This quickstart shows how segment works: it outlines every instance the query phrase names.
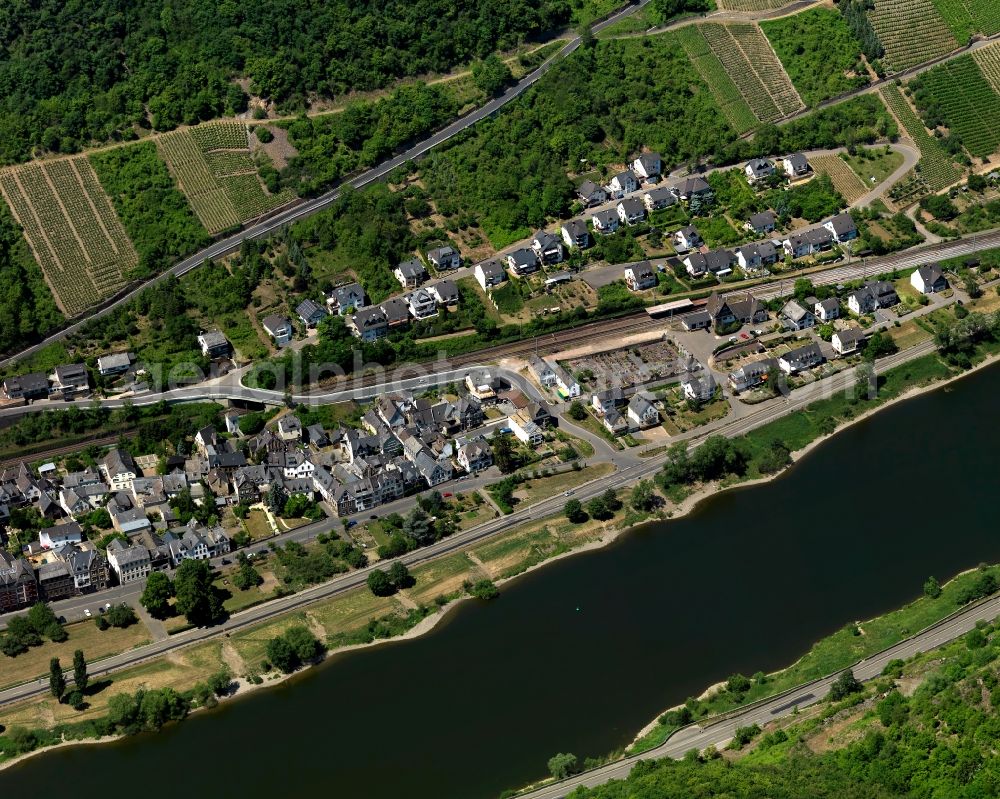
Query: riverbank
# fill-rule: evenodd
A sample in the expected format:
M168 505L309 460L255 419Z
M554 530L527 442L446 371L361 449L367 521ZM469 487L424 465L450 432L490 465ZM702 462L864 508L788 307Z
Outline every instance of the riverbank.
M439 612L432 611L405 630L398 630L394 640L402 633L411 638L433 629L445 616L447 611L462 604L457 601L462 581L470 574L484 574L504 585L516 577L533 572L541 565L554 562L568 556L608 545L621 537L624 532L656 517L636 515L621 511L612 524L573 525L554 516L524 525L473 546L469 550L450 555L414 570L418 579L413 602L430 603L439 595L452 594ZM367 621L390 608L400 610L399 606L379 604L362 590L300 611L281 621L260 626L252 633L234 636L233 643L239 645L242 653L251 657L262 651L267 638L274 633L277 625L320 622L327 633L363 630ZM735 485L745 486L770 480L769 476L720 486L714 484L704 485L688 495L673 511L674 519L690 512L705 498ZM902 400L918 396L923 390L911 386L905 393L892 397L838 427L841 431L860 418ZM140 674L114 676L115 689L134 689L149 677L150 669ZM219 650L206 653L206 648L221 647L222 643L216 640L183 650L193 661L195 648L208 660L215 658L214 668L218 669L220 659ZM197 681L199 674L177 670L175 684L180 689L188 688ZM822 437L804 445L794 459L800 461ZM347 653L360 647L337 647L329 656ZM269 687L285 681L268 679L260 687ZM240 690L234 699L253 694L251 690ZM165 657L160 664L166 667L178 666ZM157 672L155 685L165 684L163 675ZM937 381L931 387L941 387L951 381ZM10 713L0 714L0 723L4 723ZM33 716L40 721L45 713Z

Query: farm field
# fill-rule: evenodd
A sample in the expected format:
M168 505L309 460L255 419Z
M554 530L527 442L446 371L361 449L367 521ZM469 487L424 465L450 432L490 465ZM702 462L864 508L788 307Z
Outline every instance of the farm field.
M971 55L979 66L985 78L996 92L1000 94L1000 43L989 46L976 51Z
M971 56L966 55L949 61L922 74L910 84L916 105L921 112L928 127L945 126L960 136L963 144L971 155L982 158L990 155L1000 147L1000 128L996 125L1000 115L1000 96L985 77L978 64Z
M935 191L945 187L959 179L961 173L939 142L928 132L899 89L893 83L883 87L880 91L883 100L921 152L919 164L921 176L930 190Z
M884 62L891 72L897 72L944 55L960 46L932 0L874 0L874 9L869 12L869 20L885 50Z
M87 158L79 157L29 164L0 172L0 191L21 227L34 255L60 307L67 316L72 317L120 290L126 283L125 273L137 265L139 257Z
M696 33L689 27L683 29L682 43L723 108L730 105L738 114L740 107L733 92L734 88L758 121L774 122L802 109L804 105L765 36L757 26L752 24L739 24L725 25L710 23L696 26ZM737 128L745 126L745 116L740 116ZM707 53L696 37L702 38L709 49Z
M711 49L700 30L700 26L692 25L677 29L676 35L688 57L709 88L727 121L739 135L752 129L758 124L758 120L719 59Z
M933 0L934 4L960 44L964 45L969 42L973 33L979 32L988 36L1000 32L1000 5L994 0Z
M834 187L844 198L851 205L867 192L867 188L865 184L843 159L838 155L826 155L824 156L814 156L810 160L815 172L829 175Z
M160 138L157 143L159 151L203 226L211 233L217 233L259 216L290 201L294 196L289 192L273 195L268 194L259 178L257 168L251 155L246 127L243 123L229 121L176 131Z

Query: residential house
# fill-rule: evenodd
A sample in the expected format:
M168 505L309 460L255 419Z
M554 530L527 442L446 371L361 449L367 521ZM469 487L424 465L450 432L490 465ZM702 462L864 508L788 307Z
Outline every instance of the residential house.
M73 578L73 585L75 593L79 594L105 590L108 586L108 568L106 559L91 543L83 546L68 545L57 552L56 556L68 566Z
M291 341L293 333L293 329L290 321L286 318L277 314L273 314L266 317L262 320L262 326L265 331L274 341L276 345L282 346Z
M38 585L39 599L49 602L70 598L75 595L76 591L73 573L69 565L63 561L56 558L40 565L36 573Z
M704 254L698 251L693 251L684 258L682 262L688 274L694 278L699 278L705 276L708 270L707 260Z
M791 330L800 330L815 326L815 315L796 300L792 299L785 304L780 313L779 318L786 329Z
M874 281L865 285L873 292L877 307L882 308L888 308L899 304L900 300L896 291L893 283L888 281Z
M488 443L481 438L461 446L458 450L456 459L460 467L470 474L484 470L493 465L492 451Z
M771 370L777 367L777 361L771 357L747 364L730 373L728 378L731 389L736 393L751 389L766 383Z
M722 248L710 251L704 255L705 261L705 266L708 271L718 278L722 278L731 274L733 265L737 260L732 251Z
M697 229L693 226L687 226L678 230L674 235L674 242L679 249L686 250L696 249L704 244L703 240Z
M807 175L812 171L808 161L805 156L799 153L795 153L784 157L782 161L782 165L786 176L793 179Z
M287 414L279 419L277 426L278 436L285 441L300 441L302 437L302 426L301 422L295 414Z
M682 181L677 185L675 190L680 199L689 205L692 210L697 210L701 207L711 202L714 198L714 192L709 184L702 177L688 177Z
M682 325L686 331L691 331L709 328L712 324L712 316L706 310L701 310L686 314L682 319Z
M832 297L824 300L815 302L813 311L816 318L822 322L830 322L839 317L840 305L839 301Z
M231 351L231 344L219 330L212 330L201 333L197 338L203 355L208 358L221 358L229 355Z
M39 543L43 549L53 549L68 544L73 544L83 542L83 535L82 530L79 524L75 522L68 522L70 523L61 524L41 530L39 534Z
M605 188L612 199L617 199L627 194L637 191L639 187L638 181L632 171L627 170L614 175Z
M532 240L531 248L538 260L544 264L550 264L562 262L564 255L563 247L558 237L544 231L538 231Z
M126 544L118 539L113 539L108 546L107 551L108 562L117 577L120 584L125 584L144 579L152 572L152 563L149 550L141 544Z
M508 417L508 426L516 438L523 443L533 446L539 446L544 440L544 435L542 430L532 421L527 416L523 411L519 411Z
M129 453L116 447L111 449L105 456L99 464L100 471L105 477L113 492L131 490L134 479L139 476L140 471Z
M763 158L757 158L748 161L744 168L744 172L749 183L756 184L766 180L775 174L775 163L769 159Z
M363 308L348 318L347 325L353 335L365 342L373 342L387 335L388 331L388 323L385 313L378 307Z
M553 368L555 374L557 391L565 398L574 398L579 397L581 392L580 385L566 369L557 363Z
M640 429L644 429L658 424L660 420L659 412L658 411L649 397L642 393L638 393L632 397L628 405L627 413L626 415L631 425Z
M662 160L660 154L655 152L650 152L642 154L632 162L632 173L642 179L658 178L662 171Z
M606 190L594 182L586 179L577 189L577 195L586 207L602 204L607 201L608 197Z
M428 259L438 271L456 269L461 266L461 255L452 247L447 245L430 250L427 254Z
M556 375L551 365L542 358L536 355L531 355L528 360L528 368L530 372L536 380L542 387L549 388L556 384Z
M767 309L762 301L748 292L742 297L731 297L725 298L714 292L709 298L706 307L706 309L715 323L723 326L738 321L743 324L755 324L767 321Z
M346 315L350 309L357 310L366 307L366 296L363 288L359 283L353 282L333 289L326 300L326 305L329 311L338 315Z
M506 281L507 275L500 263L494 260L489 260L476 265L474 269L474 275L481 286L485 290L488 288L497 286Z
M677 198L673 191L665 187L659 187L643 193L643 202L647 210L651 212L669 207L677 202Z
M326 309L311 299L307 298L297 305L295 310L296 314L302 322L307 328L314 328L324 319L328 316Z
M438 316L437 303L433 295L428 291L422 288L419 288L409 294L407 298L407 302L409 313L417 320Z
M454 281L446 279L426 286L426 290L435 299L438 304L447 307L453 307L458 305L459 299L459 291L457 286Z
M97 364L99 374L106 377L121 374L127 371L130 367L134 359L134 355L128 352L106 355L98 358Z
M48 377L42 373L30 373L7 378L0 385L0 391L5 399L12 400L19 399L30 400L48 397L49 391Z
M609 410L622 407L627 404L623 389L620 387L615 386L595 392L591 395L591 404L595 411L600 415L606 414Z
M780 356L778 360L778 366L785 374L792 375L820 364L824 359L821 351L817 343L813 342L792 350Z
M776 218L774 214L770 209L765 211L753 214L748 219L743 226L748 230L759 235L769 233L774 231L776 227Z
M574 219L561 226L561 235L567 247L574 247L580 249L586 249L590 245L589 231L585 222L579 219Z
M539 262L536 254L532 249L520 248L506 255L506 260L509 267L517 276L523 276L534 272L539 269Z
M49 378L51 385L50 394L61 394L64 399L68 399L78 394L89 390L89 376L85 364L79 363L78 364L62 365L55 367L53 373Z
M716 390L716 384L713 375L707 370L697 374L690 373L682 379L681 384L684 397L688 400L698 402L708 402L714 397Z
M602 419L602 423L609 432L616 436L623 435L629 432L630 426L627 417L615 408L610 408L604 415Z
M609 209L598 211L592 214L591 220L595 233L608 234L614 233L618 228L620 223L620 218L616 210Z
M112 501L108 507L114 529L128 535L152 528L151 523L147 517L144 509L131 507L124 508Z
M812 252L812 245L809 239L805 234L800 232L791 234L782 241L782 246L785 252L794 259L809 256Z
M849 213L844 212L836 215L827 220L823 223L823 227L829 231L837 243L843 243L857 238L858 232L854 221Z
M948 283L939 264L935 263L931 263L919 267L912 273L910 281L912 286L920 292L924 294L936 293L944 290L948 288Z
M649 289L655 287L658 281L656 274L649 261L644 261L627 266L624 271L625 282L629 289L633 291L640 291Z
M34 572L27 560L10 555L4 550L0 548L0 613L5 613L27 607L35 603L38 599L38 586Z
M831 249L834 243L834 235L825 226L820 226L805 231L803 234L809 244L812 255Z
M404 289L410 289L418 287L427 280L428 274L424 265L418 258L414 257L402 262L395 268L394 275Z
M762 269L775 263L777 259L777 251L772 241L761 241L740 246L735 251L737 262L744 271L751 272Z
M618 215L621 221L629 226L633 226L645 219L646 213L646 209L644 203L638 199L633 197L629 197L620 201L616 207Z
M857 352L865 340L865 333L861 328L851 327L834 333L831 342L836 353L842 357Z
M544 429L555 426L556 422L556 418L553 414L548 404L544 402L529 402L521 409L527 416L532 421L540 427Z
M491 403L495 402L497 398L494 386L494 379L491 373L486 369L476 369L465 375L465 384L469 394L476 398L480 403Z
M859 316L873 312L877 306L874 293L868 286L864 286L848 294L847 303L849 310Z
M408 302L403 297L392 297L382 303L379 307L384 315L389 329L407 326L410 321L410 311Z

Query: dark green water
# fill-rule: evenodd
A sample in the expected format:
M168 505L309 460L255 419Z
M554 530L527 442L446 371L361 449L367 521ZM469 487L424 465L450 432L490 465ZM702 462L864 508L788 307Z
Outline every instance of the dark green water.
M658 712L737 670L747 674L788 664L817 639L850 621L870 617L912 599L929 573L944 578L983 561L1000 561L1000 538L990 516L1000 435L992 420L1000 387L1000 370L993 369L886 411L828 441L786 476L767 485L720 495L688 517L638 531L610 548L560 561L509 585L495 603L463 605L432 633L422 638L352 653L292 682L184 722L163 733L110 746L63 749L0 774L0 792L12 796L56 796L71 779L75 799L141 795L146 799L206 796L268 797L304 794L307 790L368 799L485 799L543 774L548 757L558 751L597 756L624 744Z

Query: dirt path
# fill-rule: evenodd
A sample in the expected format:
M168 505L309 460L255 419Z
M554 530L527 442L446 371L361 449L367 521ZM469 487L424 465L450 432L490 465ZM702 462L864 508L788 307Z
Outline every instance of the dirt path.
M221 650L222 659L230 669L234 675L244 674L247 670L246 663L238 652L227 639L225 640Z

